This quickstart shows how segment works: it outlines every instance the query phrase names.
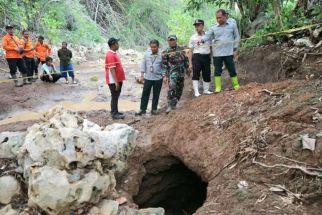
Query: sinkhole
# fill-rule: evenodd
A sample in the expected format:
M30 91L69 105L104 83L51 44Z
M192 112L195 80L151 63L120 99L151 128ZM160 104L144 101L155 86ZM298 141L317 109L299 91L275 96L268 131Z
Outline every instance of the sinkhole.
M143 178L137 195L133 197L134 201L140 208L161 207L165 209L165 215L190 215L197 211L196 210L202 206L207 196L207 183L203 181L199 176L184 165L179 159L172 156L162 157L150 160L144 164L146 172L145 176Z

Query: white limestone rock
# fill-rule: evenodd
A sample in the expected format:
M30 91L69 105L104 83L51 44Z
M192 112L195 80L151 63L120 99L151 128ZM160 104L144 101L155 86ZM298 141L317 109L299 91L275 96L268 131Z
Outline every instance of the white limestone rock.
M25 135L26 135L25 132L3 132L1 133L0 134L0 159L11 159L16 158L19 149L22 145L24 141Z
M1 177L0 178L0 203L5 204L9 204L11 201L13 196L20 193L20 185L18 181L12 176L3 176Z
M29 200L28 202L29 206L38 206L49 214L51 215L62 214L66 213L72 209L76 209L80 207L85 203L90 203L97 204L101 198L109 196L114 190L116 183L114 176L112 173L102 175L93 170L86 174L82 175L80 180L71 182L69 180L69 174L63 170L63 171L47 166L39 168L33 168L30 175L28 192Z
M18 215L19 213L18 211L13 209L11 205L8 205L6 206L1 209L0 210L0 214L3 215Z

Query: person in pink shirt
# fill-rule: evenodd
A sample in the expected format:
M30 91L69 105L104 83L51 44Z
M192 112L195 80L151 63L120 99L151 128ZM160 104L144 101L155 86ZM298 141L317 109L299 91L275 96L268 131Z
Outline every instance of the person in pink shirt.
M124 119L125 117L123 113L119 112L118 107L118 101L121 91L123 83L125 79L125 73L122 65L121 62L120 56L116 53L119 48L118 39L112 38L108 39L108 44L110 48L107 53L106 56L105 63L106 79L106 83L108 84L111 94L111 114L113 119Z

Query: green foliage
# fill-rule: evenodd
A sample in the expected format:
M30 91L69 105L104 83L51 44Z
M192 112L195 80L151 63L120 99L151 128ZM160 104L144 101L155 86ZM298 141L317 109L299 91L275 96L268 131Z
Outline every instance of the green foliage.
M215 20L214 16L216 9L215 7L211 7L211 5L205 5L198 10L193 10L189 11L184 9L188 6L187 2L183 1L180 3L181 7L175 7L175 9L171 10L170 13L170 17L168 21L167 22L168 27L170 31L170 34L175 34L178 38L179 44L186 44L188 43L191 36L195 31L193 25L194 20L197 19L203 19L205 22L205 30L210 27L215 23Z
M50 41L55 44L59 43L63 40L71 43L87 45L96 42L103 42L102 36L96 25L89 17L83 7L78 0L54 1L40 0L24 0L20 1L0 0L0 15L2 18L2 26L9 23L17 26L17 33L20 34L21 30L28 29L38 35L44 35Z

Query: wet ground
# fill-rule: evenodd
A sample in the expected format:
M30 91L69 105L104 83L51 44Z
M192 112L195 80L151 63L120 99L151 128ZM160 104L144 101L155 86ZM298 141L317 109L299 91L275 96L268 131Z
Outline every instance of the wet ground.
M31 85L20 88L15 88L12 81L0 83L0 131L11 130L20 130L27 127L40 119L43 113L49 109L59 105L65 108L73 111L82 112L100 111L108 115L110 108L110 93L108 87L105 83L105 78L104 65L101 63L90 62L82 65L76 66L75 70L78 84L74 85L70 83L66 84L64 79L59 80L59 82L52 84L44 83L39 80ZM120 110L133 113L139 110L140 100L143 85L137 83L135 77L139 76L138 65L134 63L124 63L127 79L124 83L121 96L119 103ZM8 74L1 70L0 81L8 79ZM165 99L165 97L161 97L161 104ZM2 68L6 69L3 64Z

